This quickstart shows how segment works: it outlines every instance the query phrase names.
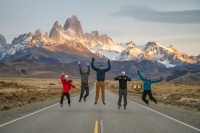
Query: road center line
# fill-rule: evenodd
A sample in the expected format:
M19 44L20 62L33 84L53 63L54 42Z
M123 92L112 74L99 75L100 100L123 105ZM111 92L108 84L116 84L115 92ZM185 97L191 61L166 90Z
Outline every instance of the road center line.
M6 125L10 124L14 122L25 118L33 115L42 111L46 110L59 104L60 103L57 103L55 104L42 109L29 114L21 117L8 122L1 125L0 126L1 127L2 127ZM79 95L74 97L70 98L73 99L75 98L80 96Z
M100 124L101 128L99 129L101 129L101 133L105 132L103 130L103 120L101 120L101 126Z
M95 123L94 133L98 133L98 120L96 120Z

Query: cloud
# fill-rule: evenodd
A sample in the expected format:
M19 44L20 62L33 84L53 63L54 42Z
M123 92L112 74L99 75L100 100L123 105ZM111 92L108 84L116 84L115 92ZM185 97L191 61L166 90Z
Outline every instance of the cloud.
M175 11L160 11L150 8L146 7L134 6L127 6L122 9L122 10L112 15L119 16L131 17L141 21L148 21L155 22L168 23L185 24L191 24L200 23L200 10L193 10Z

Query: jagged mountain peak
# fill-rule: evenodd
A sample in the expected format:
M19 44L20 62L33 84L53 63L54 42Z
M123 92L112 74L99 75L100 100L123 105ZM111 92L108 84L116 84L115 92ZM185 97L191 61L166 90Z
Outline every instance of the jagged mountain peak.
M2 46L7 44L6 40L3 35L0 34L0 47L2 44Z
M84 34L82 29L81 24L77 17L78 16L73 15L72 17L67 19L63 27L63 28L67 33L68 34L71 36L76 37L80 39L84 39Z

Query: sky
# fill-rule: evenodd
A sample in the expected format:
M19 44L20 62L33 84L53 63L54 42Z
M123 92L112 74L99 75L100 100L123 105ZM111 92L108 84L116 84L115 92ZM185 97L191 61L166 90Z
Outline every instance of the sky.
M11 43L13 39L21 34L32 32L33 33L38 29L40 29L42 33L48 32L49 33L55 21L58 21L60 25L64 26L66 19L74 15L76 15L81 23L84 33L96 30L101 34L106 34L112 38L115 43L126 43L132 41L137 45L144 45L148 42L157 42L167 47L171 45L175 46L179 52L188 54L189 55L200 55L200 0L102 0L98 1L92 0L0 0L0 33L4 36L8 43Z

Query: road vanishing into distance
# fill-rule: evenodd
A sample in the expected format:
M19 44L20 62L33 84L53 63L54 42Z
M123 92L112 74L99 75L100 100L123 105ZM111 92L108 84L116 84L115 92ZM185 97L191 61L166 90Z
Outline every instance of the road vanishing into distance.
M84 101L78 102L80 96L72 97L71 100L71 107L68 106L67 101L65 101L62 109L59 103L37 111L4 124L0 125L0 133L200 133L200 129L193 127L175 119L154 110L148 108L148 106L139 104L131 101L128 101L127 109L125 111L123 107L119 110L117 104L118 96L106 90L106 105L102 104L101 97L96 105L94 104L95 90L93 88L85 103Z

